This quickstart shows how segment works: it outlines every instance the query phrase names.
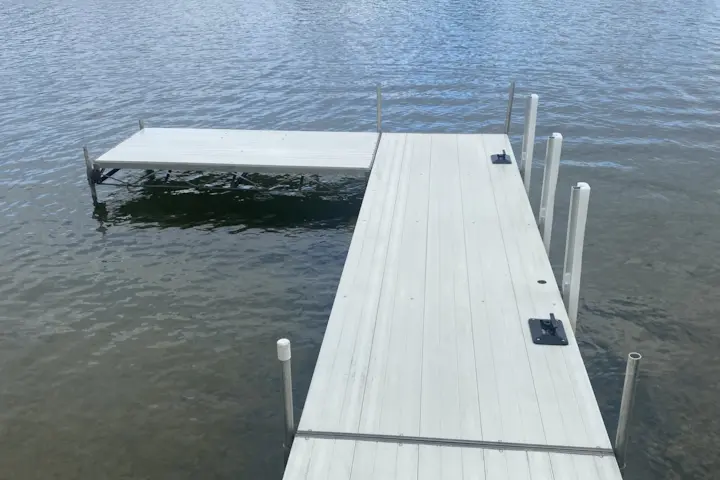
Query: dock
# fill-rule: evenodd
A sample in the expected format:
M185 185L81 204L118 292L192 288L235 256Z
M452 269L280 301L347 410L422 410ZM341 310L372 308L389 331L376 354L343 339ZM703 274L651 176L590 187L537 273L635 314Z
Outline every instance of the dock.
M289 341L278 342L278 355L284 366L288 458L283 480L438 479L515 480L620 480L624 458L610 442L575 336L581 262L589 188L585 183L573 187L563 275L558 286L548 256L562 135L553 134L548 140L540 213L535 217L527 195L532 168L537 95L528 96L521 158L517 160L508 135L514 86L512 90L505 134L434 134L381 132L378 101L378 132L268 132L190 129L144 129L94 161L85 151L89 182L96 202L95 187L121 169L203 169L227 172L338 173L369 173L366 191L299 424L293 420ZM632 401L622 397L627 420Z
M567 328L568 346L534 345L527 319L554 316L567 324L567 314L506 135L384 134L380 143L285 474L284 480L317 479L562 479L608 480L620 478L616 460L571 328ZM490 155L506 150L511 164L491 164Z

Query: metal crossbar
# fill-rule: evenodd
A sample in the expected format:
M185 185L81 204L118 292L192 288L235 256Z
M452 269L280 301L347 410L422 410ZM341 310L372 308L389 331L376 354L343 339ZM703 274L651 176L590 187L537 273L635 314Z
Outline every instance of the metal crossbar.
M113 176L119 169L113 169L107 174L101 174L96 183L100 185L133 189L164 189L173 190L194 189L200 191L255 191L273 194L297 195L302 193L325 194L340 194L341 190L321 180L319 175L289 175L281 177L263 176L251 180L246 173L234 173L227 179L228 175L215 175L199 174L194 178L189 180L183 177L190 172L179 172L167 171L162 179L153 178L158 174L158 171L146 171L144 175L137 178L127 179L118 178Z

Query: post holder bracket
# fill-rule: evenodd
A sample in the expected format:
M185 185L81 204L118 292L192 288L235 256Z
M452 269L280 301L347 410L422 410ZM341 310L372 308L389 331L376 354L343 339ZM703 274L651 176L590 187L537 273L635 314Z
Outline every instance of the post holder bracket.
M507 154L505 150L504 150L499 154L495 154L491 155L490 159L493 164L511 164L511 160L509 155Z
M532 318L528 320L533 343L540 345L550 345L561 346L568 345L568 339L562 321L555 318L555 315L551 313L549 319Z

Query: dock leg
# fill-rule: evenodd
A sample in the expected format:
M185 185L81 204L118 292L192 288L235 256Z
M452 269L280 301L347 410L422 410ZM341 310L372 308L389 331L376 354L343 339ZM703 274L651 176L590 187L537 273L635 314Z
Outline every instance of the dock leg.
M639 364L642 357L639 353L631 352L628 356L619 416L614 449L616 458L621 471L626 465L626 453L628 437L628 428L633 406L637 381Z
M553 133L549 138L547 145L544 173L540 206L538 217L538 227L542 235L544 246L549 255L553 221L553 214L557 181L563 137L560 133Z
M509 88L508 97L508 102L506 115L505 126L505 134L509 136L510 129L512 110L514 98L515 85L515 81L511 81Z
M538 101L539 97L535 94L531 94L526 100L525 119L520 168L521 175L522 175L526 191L529 195L530 189L530 183L534 149Z
M588 208L591 189L587 183L579 182L576 186L572 187L566 240L566 244L562 282L562 294L572 328L576 330L583 251Z
M283 392L285 435L283 446L285 464L287 464L295 432L294 413L292 385L291 362L291 345L289 340L284 338L277 341L277 355L282 365Z
M98 206L98 201L95 182L95 166L90 157L87 147L83 147L83 152L86 165L86 170L88 185L89 185L94 206Z
M377 131L378 133L382 132L382 94L381 87L378 83L376 90L377 112Z
M142 130L144 129L144 122L141 118L138 122L139 126L139 129Z

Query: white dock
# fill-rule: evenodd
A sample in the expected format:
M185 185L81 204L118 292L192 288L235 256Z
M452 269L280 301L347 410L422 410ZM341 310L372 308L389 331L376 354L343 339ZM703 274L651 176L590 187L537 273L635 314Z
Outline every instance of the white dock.
M364 172L370 169L373 155L378 139L378 133L271 131L253 130L156 128L144 128L95 160L95 165L100 168L121 169L188 170L267 173L315 173L319 174Z
M283 480L455 479L492 480L622 480L618 462L624 464L627 429L640 354L630 354L615 449L611 444L574 336L589 185L573 187L562 288L558 288L548 257L562 135L553 134L548 144L540 212L536 223L528 198L538 96L528 96L521 166L517 163L507 134L416 134L381 133L380 93L378 89L378 133L292 132L144 128L93 162L85 148L88 183L97 206L96 186L111 178L120 168L310 174L370 172L368 184L299 426L294 425L289 341L278 341L278 357L283 365L286 435L286 450L292 444ZM532 334L529 319L557 319L565 326L565 337L548 321ZM506 119L506 133L510 127L514 87L512 83ZM495 163L490 157L502 154L507 163ZM230 189L243 174L237 172Z
M622 478L581 357L506 135L440 135L383 133L285 474L284 480L319 479L556 479L613 480ZM566 324L569 346L534 345L528 328L529 318L547 318L551 312ZM490 154L508 151L512 164L491 164Z

